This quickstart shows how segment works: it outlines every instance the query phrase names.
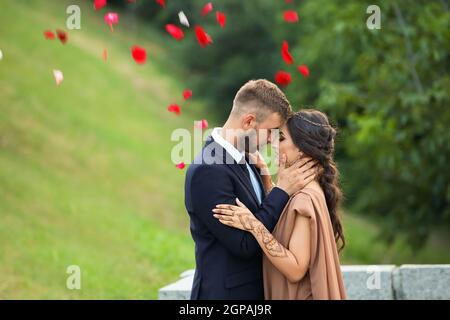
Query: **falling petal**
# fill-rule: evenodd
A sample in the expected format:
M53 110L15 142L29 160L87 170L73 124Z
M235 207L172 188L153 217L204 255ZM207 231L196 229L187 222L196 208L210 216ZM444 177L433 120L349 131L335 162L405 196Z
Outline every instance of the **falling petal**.
M172 35L172 37L179 41L180 39L181 41L184 37L184 34L182 30L180 28L173 24L167 24L166 27L165 26L167 32Z
M107 5L107 0L94 0L94 9L97 10L101 9L102 8Z
M157 3L163 8L165 8L165 0L156 0L156 4Z
M178 14L180 23L185 26L187 27L191 27L190 26L189 22L186 16L183 11L180 11Z
M289 23L294 23L298 22L299 18L297 12L293 10L286 10L288 11L284 11L284 20Z
M192 96L192 90L188 89L185 89L183 92L183 96L185 100L187 100L191 98Z
M205 16L206 15L213 10L213 6L211 2L210 2L205 5L204 6L201 11L201 16Z
M62 71L58 70L53 70L53 74L57 85L58 86L62 83L63 79L64 79Z
M202 129L202 130L207 128L208 126L208 121L204 119L203 120L197 121L196 121L194 126L197 128Z
M181 163L176 164L176 168L181 169L181 170L185 168L185 163L183 162L179 162Z
M53 40L55 39L55 35L52 31L48 30L46 30L45 32L44 30L44 35L45 39L49 40Z
M278 84L282 86L286 86L291 82L292 78L290 74L290 73L283 71L278 71L275 76L275 80Z
M281 52L283 60L284 60L286 64L292 64L294 61L292 56L289 51L289 46L287 41L283 41L282 46Z
M308 65L302 64L297 67L298 69L302 74L305 78L308 77L310 72L308 67L306 66Z
M62 44L65 44L67 42L68 38L68 36L66 32L62 30L58 30L60 29L56 30L57 34L58 37Z
M4 59L3 58L3 54L1 49L0 51L0 60Z
M195 25L195 31L197 39L202 48L212 43L213 42L210 36L204 31L202 27L197 25L196 27Z
M285 0L285 3L290 4L288 3L292 3L292 0Z
M131 53L133 58L137 64L145 64L147 55L145 49L139 46L133 46L131 49Z
M113 24L117 24L119 21L119 17L117 13L111 12L109 12L105 14L104 19L105 23L109 25L111 31L113 31Z
M104 61L106 62L107 60L107 49L105 48L104 47L102 56Z
M169 112L175 113L176 115L180 115L181 111L181 110L180 106L176 104L172 104L171 106L170 104L168 108L167 108Z
M216 14L216 19L219 24L223 29L226 23L226 15L224 13L217 11Z

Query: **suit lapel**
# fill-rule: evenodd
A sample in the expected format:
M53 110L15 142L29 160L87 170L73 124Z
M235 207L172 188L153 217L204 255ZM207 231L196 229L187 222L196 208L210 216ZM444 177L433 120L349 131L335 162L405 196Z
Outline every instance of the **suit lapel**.
M252 196L258 207L259 205L259 201L251 182L250 178L249 173L246 167L244 158L242 159L243 163L239 164L229 155L227 151L210 136L206 140L205 147L213 147L214 153L214 157L219 157L215 154L218 152L222 152L222 163L228 166L236 175L240 181L241 181ZM213 142L215 146L210 146ZM260 180L260 177L257 173L257 175ZM231 161L232 159L232 163L228 163Z
M242 167L242 165L236 163L235 161L233 164L227 164L230 169L235 173L240 181L244 184L246 188L251 194L256 203L259 207L259 201L252 185L249 177L248 176L248 172L247 174L243 171L248 169Z

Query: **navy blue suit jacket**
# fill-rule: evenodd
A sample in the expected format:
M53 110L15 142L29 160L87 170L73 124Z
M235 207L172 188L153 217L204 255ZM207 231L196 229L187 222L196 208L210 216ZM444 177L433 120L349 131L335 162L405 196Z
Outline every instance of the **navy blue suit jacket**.
M262 251L256 240L251 233L237 229L221 224L213 215L212 209L218 204L236 204L235 199L239 198L269 230L273 230L289 198L288 193L276 187L266 196L263 195L263 202L259 206L245 163L238 164L232 158L219 144L209 137L201 152L187 170L185 184L185 205L190 217L190 228L195 245L196 271L194 277L191 299L264 299L262 272ZM257 176L263 190L260 174L254 166L250 164Z

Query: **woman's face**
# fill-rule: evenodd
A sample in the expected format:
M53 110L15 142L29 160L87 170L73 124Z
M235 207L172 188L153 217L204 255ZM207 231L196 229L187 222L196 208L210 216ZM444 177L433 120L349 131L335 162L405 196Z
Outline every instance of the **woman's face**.
M286 124L285 124L281 127L280 132L279 151L279 155L281 158L284 153L287 157L287 163L286 161L287 166L290 166L299 159L303 154L295 145L293 142Z

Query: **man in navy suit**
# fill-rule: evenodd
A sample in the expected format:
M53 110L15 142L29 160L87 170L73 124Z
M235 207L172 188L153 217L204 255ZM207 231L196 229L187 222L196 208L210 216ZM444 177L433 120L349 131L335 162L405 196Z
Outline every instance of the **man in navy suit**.
M303 188L310 179L301 167L306 161L292 166L279 172L277 183L267 195L264 190L259 170L245 157L246 152L252 153L271 141L274 137L269 131L281 127L292 112L288 100L276 85L264 79L248 81L237 93L228 119L222 128L215 128L205 144L201 152L187 170L185 185L185 205L190 217L190 228L195 245L196 267L191 295L191 299L264 299L262 275L262 252L257 242L250 233L223 225L213 217L212 209L218 204L235 204L238 197L266 227L269 231L273 230L291 194Z

